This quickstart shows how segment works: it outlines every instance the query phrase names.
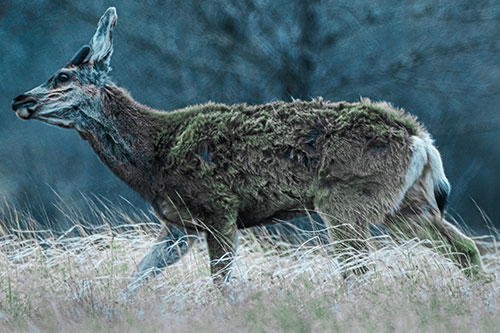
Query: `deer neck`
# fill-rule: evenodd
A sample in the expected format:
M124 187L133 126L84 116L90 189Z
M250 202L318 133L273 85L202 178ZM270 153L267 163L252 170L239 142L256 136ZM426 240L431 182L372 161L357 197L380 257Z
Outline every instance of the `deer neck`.
M154 159L153 139L157 130L155 124L148 115L150 108L134 101L125 89L114 87L106 87L101 90L101 98L100 105L103 109L104 119L91 119L89 129L79 132L83 139L87 140L100 158L111 170L115 174L147 200L152 199L155 191L154 187L152 166Z

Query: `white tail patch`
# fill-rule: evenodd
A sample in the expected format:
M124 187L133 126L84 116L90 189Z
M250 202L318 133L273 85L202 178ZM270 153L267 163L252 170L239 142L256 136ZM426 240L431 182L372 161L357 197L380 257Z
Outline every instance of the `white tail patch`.
M437 207L441 212L442 215L444 215L444 209L446 205L448 196L451 190L451 187L447 178L445 174L441 156L437 148L433 145L433 141L429 134L425 133L423 140L426 144L430 168L431 168L431 175L433 183L433 191L435 202Z
M406 193L410 188L418 179L422 175L424 168L428 161L427 154L426 143L420 138L416 136L412 136L413 146L413 153L411 161L409 167L405 176L405 184L402 191L400 193L397 204L394 208L393 212L397 210L401 204L404 197Z
M437 148L433 145L433 141L427 133L423 139L426 145L428 156L429 161L432 172L432 179L435 187L441 186L447 188L449 193L450 186L447 178L445 174L441 156Z
M398 209L404 197L407 192L423 174L426 164L430 167L430 172L432 183L428 190L434 190L427 195L433 205L442 211L448 194L450 191L450 185L445 175L440 153L434 145L432 140L428 134L424 133L422 137L412 136L413 146L413 153L411 161L405 177L405 185L399 196L398 202L394 210ZM437 192L440 197L435 197Z

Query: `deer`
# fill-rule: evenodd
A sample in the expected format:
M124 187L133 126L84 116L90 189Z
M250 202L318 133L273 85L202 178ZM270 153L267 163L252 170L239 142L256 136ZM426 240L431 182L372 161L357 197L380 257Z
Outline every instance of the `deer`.
M451 188L445 173L441 157L429 133L415 117L387 103L362 99L357 102L333 102L318 98L308 101L294 100L290 102L278 101L260 105L207 103L170 111L155 110L134 100L126 89L118 87L111 79L110 59L113 52L112 33L117 20L116 8L110 7L105 11L89 44L82 47L67 64L45 82L13 99L12 108L18 117L25 120L35 119L57 127L75 130L82 139L87 141L104 164L117 176L146 200L165 227L160 236L165 245L156 247L143 259L134 275L130 288L135 289L148 275L147 270L173 264L188 251L190 235L205 234L210 261L210 270L215 284L219 286L228 282L239 229L268 224L317 212L328 226L329 240L344 240L336 245L338 251L353 250L366 254L369 224L381 224L409 237L432 234L432 240L445 240L458 265L468 272L480 272L481 259L474 241L444 219L446 204ZM170 250L176 239L188 235L175 252ZM353 273L364 274L369 267L359 267ZM351 259L348 251L340 259L347 262Z

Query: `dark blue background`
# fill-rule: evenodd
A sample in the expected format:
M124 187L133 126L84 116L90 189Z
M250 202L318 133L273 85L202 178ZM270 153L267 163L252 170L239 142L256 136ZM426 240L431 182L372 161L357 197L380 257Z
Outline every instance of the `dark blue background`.
M475 0L440 1L361 0L323 1L280 0L268 1L65 1L25 1L1 0L0 12L0 195L12 204L30 208L40 224L54 228L64 226L64 215L56 206L57 192L68 206L86 204L80 193L103 195L115 202L122 195L134 206L145 207L145 203L106 169L85 142L73 131L57 129L35 121L25 122L16 118L9 105L13 97L39 84L68 62L81 45L89 42L99 18L108 6L117 6L118 22L114 32L113 76L118 85L128 88L138 101L156 108L169 110L207 101L262 103L280 99L323 97L327 99L356 101L360 96L389 101L418 116L435 138L453 187L449 212L482 233L487 229L479 207L499 226L500 211L499 207L500 125L500 6L497 1Z

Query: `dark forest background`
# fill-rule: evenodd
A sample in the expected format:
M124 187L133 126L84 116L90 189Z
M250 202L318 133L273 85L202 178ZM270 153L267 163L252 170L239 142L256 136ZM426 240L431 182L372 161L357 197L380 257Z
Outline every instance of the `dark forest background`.
M145 203L106 169L88 145L73 131L58 129L35 121L29 122L18 120L9 106L13 97L39 84L68 62L72 55L91 38L99 18L108 6L116 6L118 13L118 22L114 32L113 78L117 84L127 88L138 101L158 109L171 110L192 104L210 101L229 103L264 103L275 100L308 99L322 95L325 99L356 101L362 96L377 100L386 100L418 116L433 135L442 154L448 176L453 186L449 213L479 232L485 232L484 213L500 228L500 189L497 185L500 178L500 6L497 1L455 0L432 0L410 1L390 0L356 1L350 0L328 1L275 0L207 1L184 0L170 1L28 1L0 0L0 196L12 205L32 211L41 227L62 228L67 222L58 202L74 206L87 205L86 195L94 194L133 209L147 207Z

